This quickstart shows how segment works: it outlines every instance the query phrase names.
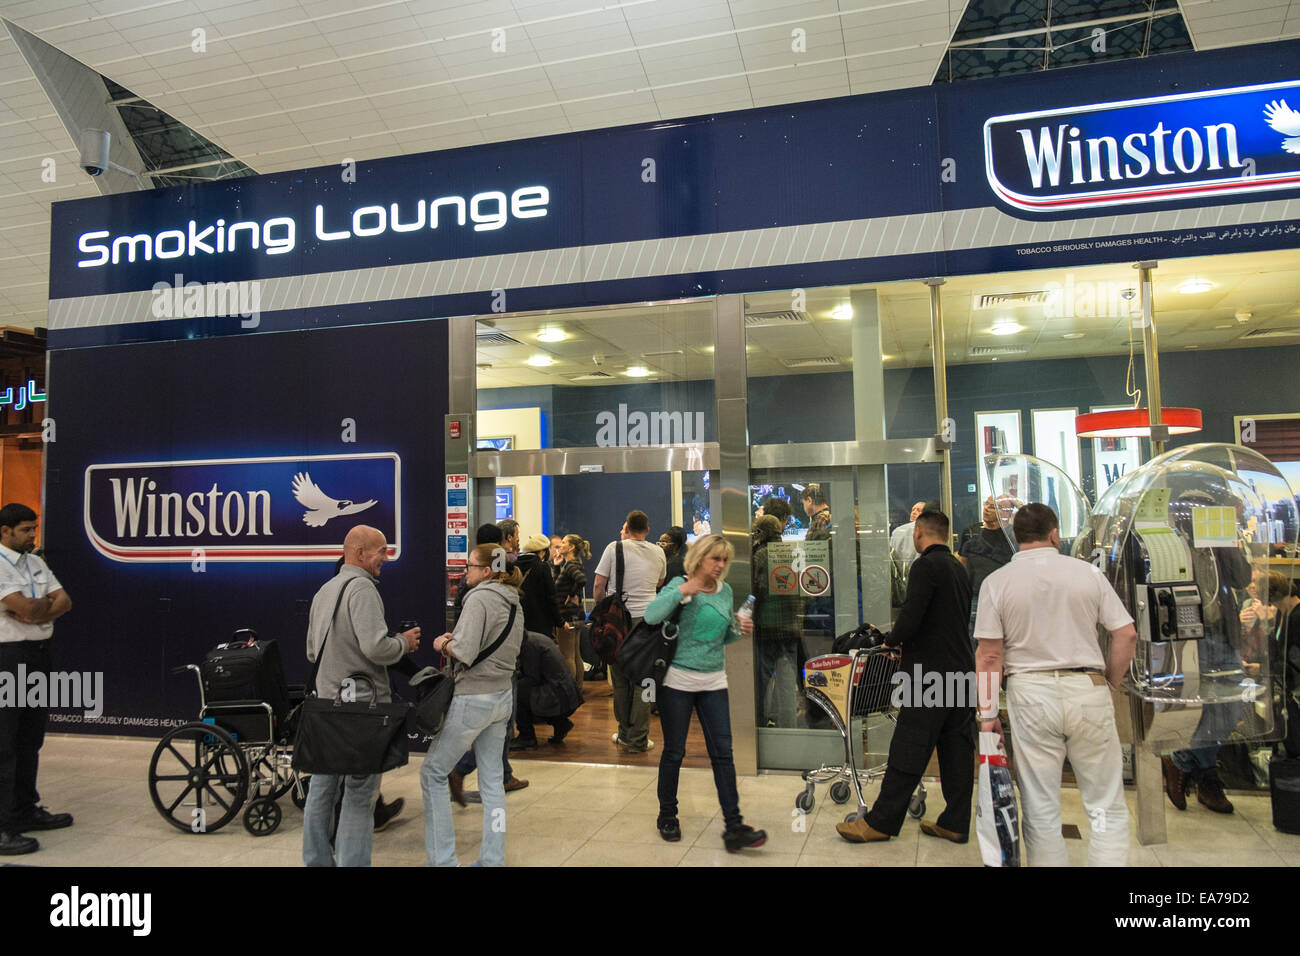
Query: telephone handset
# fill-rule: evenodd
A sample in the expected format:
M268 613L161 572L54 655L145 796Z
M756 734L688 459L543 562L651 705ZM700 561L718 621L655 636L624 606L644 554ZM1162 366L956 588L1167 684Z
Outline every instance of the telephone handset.
M1137 585L1139 608L1145 607L1147 613L1139 615L1139 634L1145 640L1163 642L1181 640L1195 640L1204 637L1203 609L1201 597L1197 585L1188 583Z

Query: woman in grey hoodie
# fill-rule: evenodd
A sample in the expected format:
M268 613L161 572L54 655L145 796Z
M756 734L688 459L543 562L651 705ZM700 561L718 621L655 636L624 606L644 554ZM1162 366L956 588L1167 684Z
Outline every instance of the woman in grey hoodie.
M442 729L427 754L420 773L425 809L427 865L456 866L455 833L447 779L459 758L470 748L476 754L484 817L478 866L505 866L505 798L502 756L512 705L512 680L525 629L519 594L520 572L507 564L507 555L500 545L482 544L470 551L464 587L469 588L454 630L434 640L434 649L452 660L456 689Z

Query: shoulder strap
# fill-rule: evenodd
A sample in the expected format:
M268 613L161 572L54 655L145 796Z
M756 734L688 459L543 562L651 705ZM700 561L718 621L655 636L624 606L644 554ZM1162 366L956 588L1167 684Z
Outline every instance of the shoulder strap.
M616 592L621 600L625 600L624 587L623 589L625 565L623 551L623 541L616 542Z
M351 577L340 586L338 596L329 620L320 651L313 666L307 688L308 693L315 693L317 674L324 657L325 649L332 626L341 604L346 588L357 578Z
M509 606L509 614L507 624L497 639L477 655L473 662L463 668L462 673L476 666L496 652L509 636L516 618L518 607L514 602L507 602Z

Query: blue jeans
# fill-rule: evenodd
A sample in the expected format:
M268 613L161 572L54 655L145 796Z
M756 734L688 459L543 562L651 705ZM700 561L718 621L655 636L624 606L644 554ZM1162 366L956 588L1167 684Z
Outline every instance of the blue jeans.
M698 714L704 735L726 828L730 830L740 827L743 821L738 802L738 793L732 749L728 692L724 690L690 693L663 686L659 692L657 700L664 737L664 748L659 765L658 796L661 817L677 817L677 790L692 710Z
M1190 776L1192 783L1199 783L1201 778L1216 773L1218 756L1222 743L1228 740L1241 718L1243 702L1230 697L1225 703L1202 705L1202 712L1190 742L1192 747L1172 752L1171 760L1180 771ZM1198 646L1198 662L1201 673L1202 695L1207 691L1224 694L1224 685L1236 686L1241 677L1241 657L1220 634L1207 634ZM1229 675L1221 678L1206 678L1206 671L1226 671Z
M313 774L304 809L303 832L303 859L306 866L331 866L360 867L370 866L374 821L374 805L378 794L381 775L348 776ZM346 779L334 851L330 846L330 838L338 790Z
M491 693L454 696L443 727L423 763L420 774L425 810L425 836L428 866L457 866L454 825L447 780L459 757L471 748L476 756L483 809L483 826L478 866L505 866L505 799L502 752L513 702L513 691L505 689Z
M508 757L511 735L511 727L514 722L514 698L512 690L512 708L510 718L507 724L507 730L503 747L502 761L505 781L508 781L513 778L513 771ZM477 761L474 752L471 748L460 758L455 767L455 771L463 777L467 777L477 769ZM513 680L513 684L517 687L518 679L517 673Z

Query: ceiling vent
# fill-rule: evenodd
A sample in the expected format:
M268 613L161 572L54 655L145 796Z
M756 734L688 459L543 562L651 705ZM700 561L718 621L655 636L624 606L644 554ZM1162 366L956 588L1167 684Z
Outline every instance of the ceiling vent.
M488 345L506 346L511 345L522 345L523 343L503 333L492 329L476 331L476 344L481 346Z
M1028 346L1009 346L982 346L972 347L969 351L969 356L980 356L1019 355L1026 354L1030 351Z
M745 313L745 327L748 329L774 327L805 326L810 325L811 321L807 312L788 311L781 311Z
M1262 328L1250 331L1241 337L1244 339L1294 337L1300 335L1300 327L1294 327L1290 328Z
M615 375L598 370L587 374L570 378L569 380L573 382L607 381L615 378Z
M842 364L837 357L831 356L794 359L781 358L781 363L784 367L789 368L836 367Z
M1014 293L978 295L974 297L973 306L974 311L985 311L1003 309L1011 309L1045 305L1052 299L1053 293L1046 291L1035 291Z

